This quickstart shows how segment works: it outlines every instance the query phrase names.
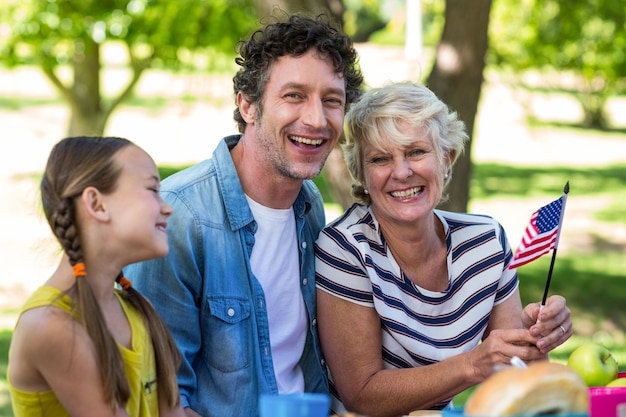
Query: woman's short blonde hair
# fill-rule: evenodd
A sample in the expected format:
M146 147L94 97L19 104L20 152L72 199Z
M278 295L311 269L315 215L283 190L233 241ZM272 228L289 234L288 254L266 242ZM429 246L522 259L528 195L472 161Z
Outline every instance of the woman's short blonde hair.
M440 165L444 186L449 182L451 175L444 177L446 173L450 174L452 166L463 151L468 136L465 130L465 125L457 116L456 112L452 111L428 87L408 81L391 83L369 90L354 104L346 115L345 124L345 141L342 146L346 163L353 180L352 193L358 203L371 204L370 196L366 194L363 185L364 178L363 167L364 148L368 145L384 151L392 147L402 147L411 143L416 139L403 133L407 126L421 129L431 138Z

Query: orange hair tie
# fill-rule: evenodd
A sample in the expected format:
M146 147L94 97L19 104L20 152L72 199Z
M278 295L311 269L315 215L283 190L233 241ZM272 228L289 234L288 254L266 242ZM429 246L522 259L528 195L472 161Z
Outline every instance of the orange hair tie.
M119 285L121 286L123 290L127 290L131 288L132 287L132 283L127 278L123 277L121 277L118 282Z
M73 276L77 278L80 277L86 277L85 266L83 262L77 262L73 267Z

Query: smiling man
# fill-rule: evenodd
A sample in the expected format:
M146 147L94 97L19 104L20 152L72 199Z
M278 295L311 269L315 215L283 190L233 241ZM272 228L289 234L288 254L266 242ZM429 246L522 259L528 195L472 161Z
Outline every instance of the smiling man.
M233 80L237 106L234 116L241 134L227 137L220 142L211 158L169 177L162 184L162 196L175 210L168 224L170 251L167 257L130 266L125 272L134 285L152 301L168 325L183 356L183 363L178 373L182 401L189 416L254 416L258 414L258 396L263 393L327 392L328 386L317 334L315 300L314 242L325 223L323 201L311 179L319 174L327 157L340 138L346 109L360 96L363 80L351 40L332 25L326 16L311 18L295 15L265 26L240 43L237 64L241 67Z

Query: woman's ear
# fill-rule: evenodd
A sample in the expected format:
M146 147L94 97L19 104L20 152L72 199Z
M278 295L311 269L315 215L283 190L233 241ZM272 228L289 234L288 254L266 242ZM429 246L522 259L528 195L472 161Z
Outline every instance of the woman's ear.
M83 211L86 215L100 221L108 221L109 216L103 196L99 190L94 187L88 187L81 193L80 204L82 205Z
M248 101L245 97L242 92L237 92L237 104L239 108L240 113L242 117L247 124L252 124L255 122L256 114L256 105Z

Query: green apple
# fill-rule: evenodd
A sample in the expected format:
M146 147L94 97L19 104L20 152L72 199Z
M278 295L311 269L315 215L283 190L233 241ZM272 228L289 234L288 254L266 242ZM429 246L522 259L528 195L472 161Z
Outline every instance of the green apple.
M626 387L626 377L621 377L616 379L615 379L610 382L605 386L609 387Z
M607 348L597 343L585 343L574 350L568 358L567 365L578 373L587 386L605 386L610 382L617 378L618 370L618 363Z

